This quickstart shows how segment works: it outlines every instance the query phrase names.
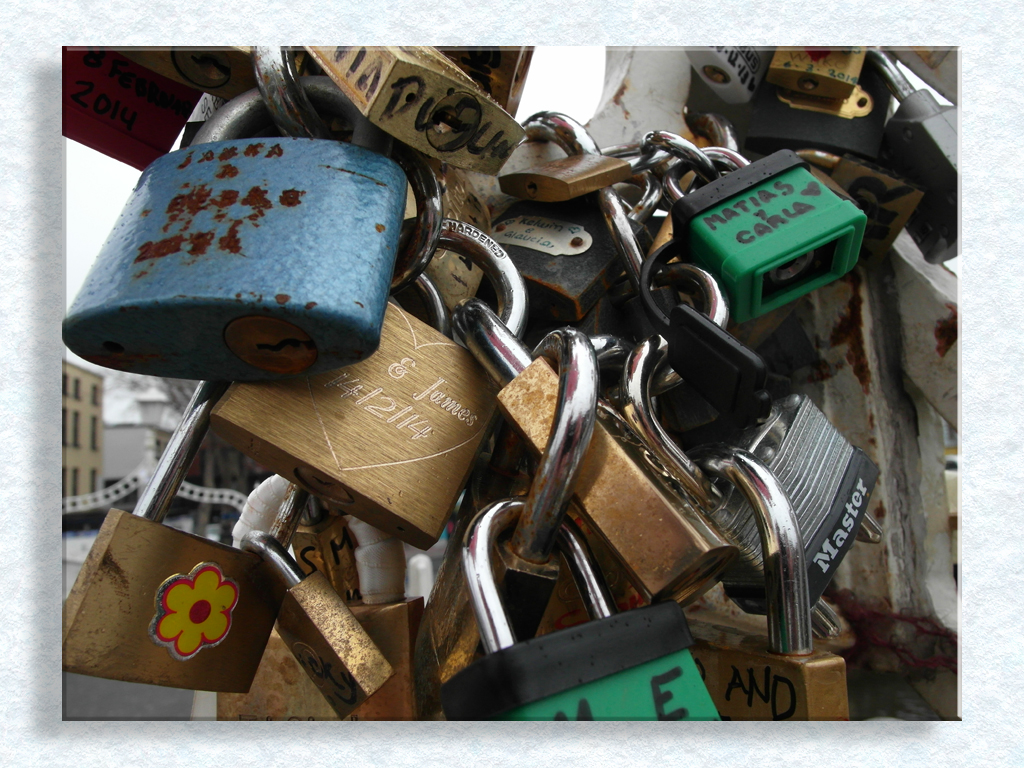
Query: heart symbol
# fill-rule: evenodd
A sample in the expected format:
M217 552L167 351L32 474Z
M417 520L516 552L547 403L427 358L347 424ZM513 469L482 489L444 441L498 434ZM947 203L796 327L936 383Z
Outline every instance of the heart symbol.
M819 184L815 181L811 181L804 190L802 190L800 194L806 196L816 196L820 195L821 191Z

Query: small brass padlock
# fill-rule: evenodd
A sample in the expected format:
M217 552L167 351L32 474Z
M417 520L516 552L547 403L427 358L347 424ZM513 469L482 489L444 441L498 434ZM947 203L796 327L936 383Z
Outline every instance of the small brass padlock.
M305 576L278 541L267 533L254 531L244 536L242 549L258 553L263 562L281 582L285 590L277 622L278 632L301 666L339 716L347 715L384 685L393 672L392 667L321 573Z

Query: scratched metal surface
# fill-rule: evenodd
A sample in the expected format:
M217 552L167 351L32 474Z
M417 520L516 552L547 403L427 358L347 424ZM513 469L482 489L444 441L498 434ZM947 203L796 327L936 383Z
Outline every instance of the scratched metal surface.
M232 319L252 315L279 318L302 328L316 343L318 356L308 375L359 361L376 350L401 223L406 187L405 176L395 162L359 147L336 142L285 138L216 142L170 153L146 169L99 255L65 321L63 338L68 347L92 363L135 373L193 379L256 380L278 377L240 361L222 341L223 329ZM111 352L111 342L124 348Z

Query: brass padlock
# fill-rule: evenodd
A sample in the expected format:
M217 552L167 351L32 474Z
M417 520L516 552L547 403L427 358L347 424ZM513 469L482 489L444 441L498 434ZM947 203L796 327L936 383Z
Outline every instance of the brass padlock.
M347 516L329 513L321 508L319 517L315 520L301 520L292 539L292 546L298 564L307 575L321 571L335 590L350 605L362 603L354 553L355 546L347 524Z
M439 51L476 82L482 90L511 115L515 116L522 95L533 54L533 46L488 46L484 47L437 47Z
M779 482L762 463L746 450L723 447L705 449L699 463L704 470L737 486L754 509L764 557L768 629L768 638L749 638L715 627L690 626L697 641L691 650L722 719L765 720L791 719L824 720L849 720L845 660L828 652L814 652L807 575L803 545L795 512Z
M381 687L393 673L392 667L358 622L352 612L319 571L306 577L278 540L268 533L252 531L243 538L242 548L257 554L286 588L277 621L278 632L299 663L333 709L343 718Z
M388 305L379 350L366 361L317 376L281 381L234 385L212 413L213 428L223 438L265 466L304 487L336 511L354 515L416 547L426 549L438 539L461 492L496 405L494 388L467 351L398 308ZM513 328L522 329L527 308L526 291L521 277L502 249L488 237L469 225L446 219L439 246L469 256L493 281L503 316Z
M281 604L282 593L265 576L257 556L160 524L206 433L211 408L228 384L204 382L198 386L151 479L138 498L135 515L111 509L64 605L62 642L63 670L100 677L189 689L244 692L249 689Z
M272 633L250 691L246 694L219 693L217 697L217 720L416 720L412 694L412 649L423 611L423 598L413 598L399 603L377 606L351 606L352 612L363 628L391 665L395 672L376 692L343 718L329 705L312 679L304 672L284 641L276 631Z
M472 79L434 48L424 46L388 47L330 46L308 46L307 50L345 94L370 121L401 141L426 154L465 169L495 175L523 138L524 132L516 120L487 96Z
M543 202L559 202L575 198L628 179L633 175L633 170L627 161L614 157L597 154L578 154L550 161L523 171L503 175L499 177L500 189L506 194L521 198Z
M575 494L583 516L623 566L636 589L646 600L672 598L684 604L713 585L713 577L730 563L737 552L666 479L663 472L650 462L649 452L613 408L598 401L598 420L589 450L583 462ZM551 428L557 389L557 376L545 362L536 361L524 366L524 351L481 302L471 299L461 305L452 319L472 351L498 379L508 382L498 397L504 415L525 438L535 453L543 448Z
M860 45L846 48L777 47L771 60L765 78L768 82L793 91L834 99L845 99L853 94L866 58L866 49Z

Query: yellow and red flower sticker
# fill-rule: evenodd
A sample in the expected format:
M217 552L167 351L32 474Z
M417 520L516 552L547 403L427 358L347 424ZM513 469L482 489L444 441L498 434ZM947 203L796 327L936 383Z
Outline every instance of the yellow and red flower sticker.
M227 637L231 624L231 615L238 599L238 587L234 580L224 576L219 566L211 561L198 564L189 574L177 574L165 580L156 593L156 613L150 625L149 634L154 642L167 648L172 657L181 661L189 660L203 648L216 646Z

